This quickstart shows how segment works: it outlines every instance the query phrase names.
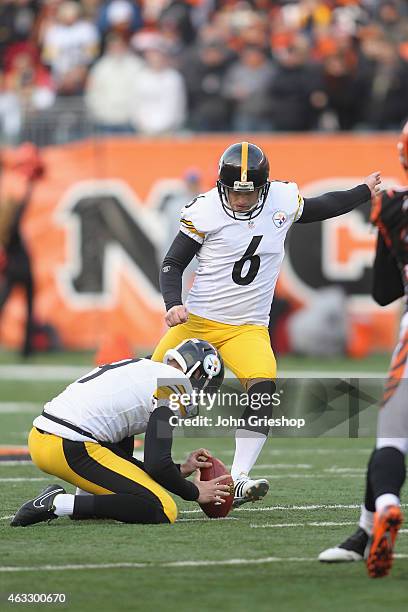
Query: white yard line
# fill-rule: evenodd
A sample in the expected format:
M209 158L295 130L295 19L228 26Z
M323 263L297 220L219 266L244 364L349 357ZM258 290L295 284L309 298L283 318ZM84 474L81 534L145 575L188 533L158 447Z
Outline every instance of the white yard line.
M25 477L16 477L14 478L0 478L0 483L5 482L27 482L44 481L48 481L52 482L50 478L40 477L31 477L33 478Z
M17 364L13 365L0 365L0 379L7 380L14 380L57 381L73 380L92 370L92 365L86 366L63 366L41 365L24 365Z
M352 525L356 525L356 521L350 521L334 522L328 521L326 522L318 522L296 523L286 523L272 524L268 523L262 524L250 524L250 528L272 528L303 527L324 527Z
M256 464L253 469L253 471L257 470L272 469L293 469L307 470L315 468L312 464L306 463L263 463L261 464ZM184 456L174 458L175 463L182 463L184 460ZM219 458L226 453L222 451L222 452L217 453L217 457ZM143 451L139 452L143 455Z
M302 473L296 474L285 473L275 474L263 474L262 472L262 477L271 480L297 479L330 479L330 474L321 473L309 474ZM336 473L336 478L361 478L366 470L362 470L361 472L357 473Z
M323 470L325 473L329 473L342 474L342 473L347 474L357 473L362 474L360 473L365 473L367 469L366 467L360 467L356 468L350 467L345 467L343 468L335 466L330 467L332 468L327 468Z
M0 414L15 413L37 413L41 412L42 404L33 402L0 402Z
M282 505L254 508L251 507L247 508L246 507L235 509L233 514L240 512L261 512L281 510L292 511L310 511L324 509L334 510L343 509L360 509L360 504L350 504L346 505L342 504L326 505L317 504L315 505L293 506ZM179 515L202 514L202 510L198 508L190 510L180 510ZM0 517L0 520L6 520L12 517L7 516L5 517ZM226 518L238 520L235 516ZM198 520L207 520L204 516ZM181 520L187 520L186 518Z
M117 563L95 564L50 565L30 566L10 566L0 567L0 572L7 573L18 572L41 571L75 571L90 570L94 569L98 570L105 569L148 569L188 567L223 566L250 565L258 565L276 562L317 562L317 559L313 557L290 557L286 558L278 557L266 557L255 559L244 559L244 558L220 560L192 560L164 563Z
M314 504L310 505L300 505L296 506L282 505L278 505L263 507L248 508L244 507L233 510L234 514L242 512L262 512L285 511L303 511L326 510L353 510L362 508L360 504ZM185 510L180 510L178 514L183 515L198 514L203 512L198 507L197 509ZM0 517L0 520L6 520L12 517L6 516L4 517ZM402 507L408 507L408 504L402 504ZM226 518L233 519L237 517L228 517ZM203 516L201 520L206 520Z
M255 512L286 511L303 511L326 510L343 510L341 509L349 510L360 509L362 504L312 504L310 505L279 505L259 507L242 507L233 510L234 514L240 512ZM200 513L201 509L194 509L190 510L180 510L180 514L191 514ZM402 507L408 507L408 504L401 504Z
M312 505L293 506L285 505L279 505L263 507L243 507L233 510L234 513L239 512L262 512L279 510L296 511L300 510L303 511L326 509L358 509L362 506L359 504L331 504L327 505L321 504L314 504ZM201 512L200 508L191 510L181 510L179 514L192 514Z
M281 463L269 463L267 464L255 464L253 470L270 469L272 468L277 469L303 469L307 470L309 469L313 469L313 465L309 464Z
M92 370L92 364L83 366L55 365L15 364L13 365L0 365L0 379L13 380L73 380ZM317 372L316 370L281 370L279 374L278 382L282 379L298 378L303 379L322 379L326 378L339 379L339 378L348 380L361 378L366 379L378 379L385 378L387 372L371 371L366 372L329 370ZM227 376L234 377L227 369Z
M177 523L192 522L207 522L211 520L211 522L223 521L230 520L236 520L234 521L240 520L236 517L230 517L232 516L223 517L212 519L202 516L204 517L198 518L185 518L177 519Z
M314 470L317 472L323 472L331 474L365 474L368 469L365 467L345 467L343 468L333 464L330 468L319 469L311 465L301 467L301 464L294 464L276 463L278 464L270 463L266 463L263 465L254 465L251 472L255 472L260 470L273 469L279 470L282 469L303 469ZM308 477L311 475L305 474L299 474L299 477ZM284 476L282 473L282 477Z
M314 510L355 510L361 507L360 504L312 504L305 506L262 506L259 508L238 508L234 510L234 514L237 512L272 512L276 510L286 510L290 511L307 510L305 511ZM191 514L203 514L199 507L192 510L179 510L180 515ZM0 516L0 521L4 521L12 517L10 516ZM226 518L239 520L233 516ZM207 520L204 516L198 520ZM408 504L401 504L404 506L408 506ZM184 521L188 519L180 519Z
M350 448L344 448L340 449L336 448L297 448L275 449L267 447L262 451L263 455L275 456L301 454L328 455L332 454L341 455L345 453L350 454ZM353 454L367 454L373 451L372 445L364 449L360 448L351 450ZM236 453L234 450L224 450L219 452L219 457L226 456L232 456ZM274 441L272 437L269 442L273 445Z
M30 467L34 467L34 466L31 461L31 459L23 459L19 460L0 460L0 468L4 467L15 466L25 466L25 468L28 464Z
M219 560L191 560L162 563L125 563L85 564L53 565L27 566L6 566L0 567L0 573L9 573L39 571L47 572L52 571L62 572L63 571L75 571L113 569L151 569L156 570L162 568L196 567L219 566L260 565L274 563L318 563L317 557L277 557L273 556L255 559L249 558L243 558ZM394 558L401 559L408 559L408 554L396 554Z

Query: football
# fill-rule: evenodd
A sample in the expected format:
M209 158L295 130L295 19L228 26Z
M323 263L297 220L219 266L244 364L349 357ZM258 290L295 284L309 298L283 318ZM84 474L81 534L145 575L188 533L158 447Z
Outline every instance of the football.
M217 502L212 502L205 504L200 504L203 511L209 518L222 518L228 515L231 509L234 497L234 485L233 480L224 464L218 459L213 457L209 460L213 463L211 467L201 469L201 480L208 481L220 476L227 475L230 477L222 481L222 484L229 485L230 489L230 493L228 497L225 497L225 503Z

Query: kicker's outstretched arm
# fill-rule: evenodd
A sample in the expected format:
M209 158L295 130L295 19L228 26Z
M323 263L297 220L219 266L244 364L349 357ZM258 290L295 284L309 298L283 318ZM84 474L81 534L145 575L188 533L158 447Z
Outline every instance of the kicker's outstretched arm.
M380 172L375 172L366 177L363 183L349 190L330 192L314 198L305 198L303 212L298 222L301 223L307 223L329 219L349 212L369 200L381 191L381 179Z
M366 184L362 184L349 190L329 192L317 197L309 198L304 198L304 205L303 212L297 223L308 223L317 221L321 221L341 215L351 211L365 202L370 200L371 196L371 192L369 188Z

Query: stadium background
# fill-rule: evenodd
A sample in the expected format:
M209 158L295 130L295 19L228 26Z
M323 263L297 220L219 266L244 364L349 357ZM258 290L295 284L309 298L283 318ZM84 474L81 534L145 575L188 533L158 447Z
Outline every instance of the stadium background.
M0 116L2 172L0 184L0 204L21 199L27 178L19 162L20 143L29 141L40 147L45 173L37 180L21 229L31 256L35 283L34 315L40 326L52 328L55 352L46 352L47 342L23 363L15 353L22 342L25 300L17 288L0 315L0 442L1 534L0 593L48 591L69 593L68 607L80 610L92 605L111 611L120 594L123 609L135 609L135 603L190 610L192 600L204 610L213 607L270 609L272 599L279 610L299 610L307 598L313 610L339 609L404 609L407 545L402 533L390 593L379 583L363 589L364 567L322 568L313 561L321 549L347 535L355 521L363 487L364 470L373 440L318 439L274 440L266 448L255 473L271 477L272 491L265 504L235 513L228 522L210 523L183 502L176 532L135 526L69 524L68 520L29 531L8 530L8 518L21 502L49 480L28 462L14 460L26 454L25 439L33 417L44 402L94 363L96 352L117 357L121 350L146 354L164 331L163 308L157 284L158 264L177 228L177 210L195 188L208 189L215 183L218 157L227 145L244 138L262 145L270 157L272 178L296 181L305 196L354 185L373 170L381 169L386 186L405 183L396 152L397 136L408 109L408 14L406 2L375 0L236 1L232 0L75 2L18 0L3 2L0 8ZM401 305L379 310L369 296L374 239L366 207L344 218L293 230L287 242L287 256L277 292L282 313L270 331L284 375L371 377L378 395L396 335ZM332 344L299 357L287 332L290 316L312 305L321 288L339 287L345 326L343 341L331 360ZM211 450L228 464L232 457L233 439L211 440ZM192 440L179 439L176 446L177 459L191 447ZM175 600L171 605L163 589L171 589Z
M97 349L110 338L126 334L130 346L139 352L152 348L164 330L157 274L160 261L177 229L178 209L196 193L215 184L218 156L231 141L248 138L264 146L270 157L272 179L297 181L303 195L352 186L377 167L382 170L385 185L404 182L395 151L395 133L405 118L408 105L408 14L406 2L375 0L233 1L125 0L43 1L3 2L0 11L1 88L0 112L3 170L0 195L1 204L22 196L27 178L12 155L17 146L28 140L40 146L46 172L36 183L23 222L23 234L32 259L35 287L34 315L38 325L55 329L60 345L68 349ZM341 289L334 307L315 311L322 320L341 320L332 351L358 358L393 348L399 308L377 309L369 296L374 235L369 231L368 206L342 219L307 228L295 227L288 242L288 254L278 288L271 333L276 352L304 351L287 322L296 310L325 303L318 290L332 285ZM0 320L0 342L9 348L20 345L25 305L16 291L3 310ZM315 354L330 354L330 340L314 337Z

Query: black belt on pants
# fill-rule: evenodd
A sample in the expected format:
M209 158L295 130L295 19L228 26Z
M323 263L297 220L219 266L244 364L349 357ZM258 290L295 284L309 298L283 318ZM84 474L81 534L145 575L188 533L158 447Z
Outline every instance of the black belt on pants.
M54 422L70 429L86 437L90 438L96 442L98 442L94 435L68 422L53 415L48 414L43 409L42 416Z

